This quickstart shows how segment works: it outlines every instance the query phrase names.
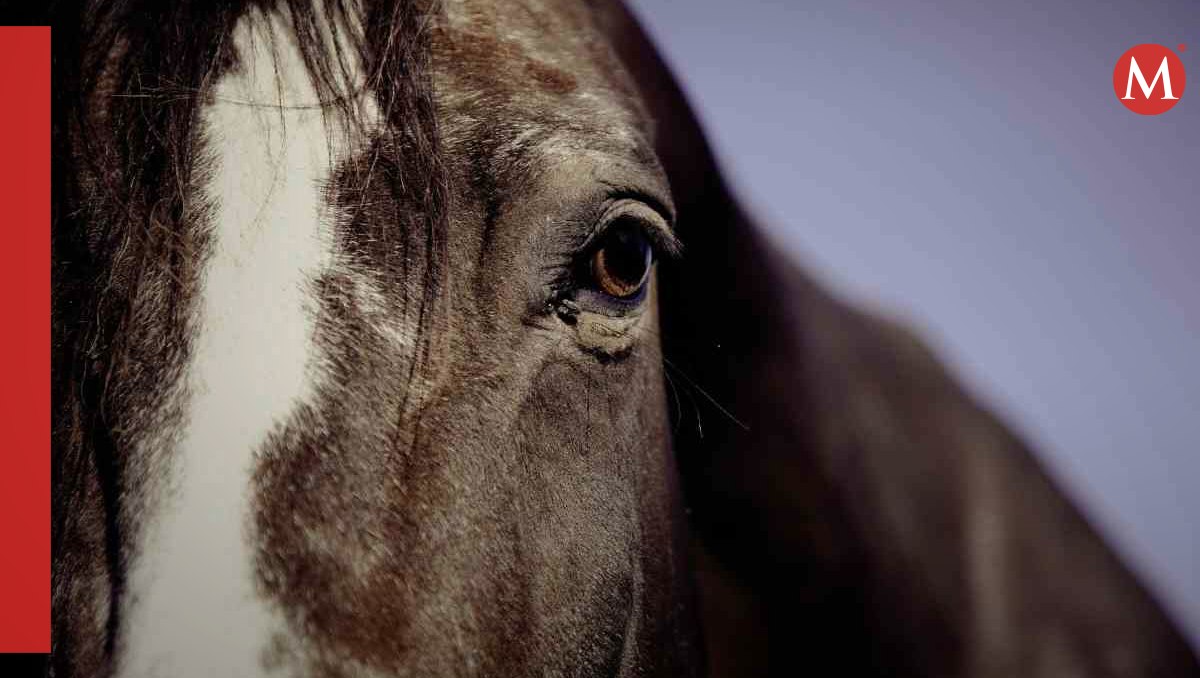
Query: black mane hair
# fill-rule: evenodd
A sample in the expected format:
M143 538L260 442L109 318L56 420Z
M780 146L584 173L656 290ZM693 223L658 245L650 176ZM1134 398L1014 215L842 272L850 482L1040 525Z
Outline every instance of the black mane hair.
M239 19L252 10L283 12L289 18L290 35L272 35L273 40L290 40L299 48L313 85L325 106L350 112L351 87L365 87L376 101L388 136L403 180L397 213L424 244L426 291L420 306L420 328L429 327L434 285L443 266L446 187L440 161L429 65L429 3L419 0L98 0L52 3L41 21L53 26L52 391L52 579L53 595L52 672L95 675L113 654L129 543L125 534L138 518L134 485L153 481L128 453L132 446L162 432L179 412L161 406L178 386L190 351L194 292L207 251L207 206L193 195L207 172L197 123L200 109L221 74L238 67L230 38ZM75 615L88 606L97 586L104 590L107 639L103 648L70 648L73 626L97 623ZM360 62L366 83L345 84L349 63Z

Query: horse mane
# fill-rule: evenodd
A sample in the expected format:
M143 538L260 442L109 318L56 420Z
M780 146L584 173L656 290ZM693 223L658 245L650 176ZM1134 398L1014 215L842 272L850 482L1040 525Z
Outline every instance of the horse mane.
M427 331L433 295L443 267L446 183L441 165L430 74L429 20L435 10L424 0L98 0L52 3L46 22L53 25L52 388L52 545L55 654L71 655L65 648L80 586L71 581L88 573L108 578L107 654L112 655L127 552L122 533L138 512L125 504L132 475L129 447L164 426L160 405L180 378L190 350L192 300L207 249L206 208L193 194L208 172L202 153L204 139L196 121L219 76L239 66L230 39L238 20L252 10L285 13L290 34L272 34L271 40L291 40L298 48L323 108L352 113L351 99L365 92L374 97L383 122L374 134L387 136L403 179L403 226L424 234L426 290L421 301L420 328ZM346 84L351 65L359 63L366 82ZM105 565L99 574L79 543L94 539L90 554Z

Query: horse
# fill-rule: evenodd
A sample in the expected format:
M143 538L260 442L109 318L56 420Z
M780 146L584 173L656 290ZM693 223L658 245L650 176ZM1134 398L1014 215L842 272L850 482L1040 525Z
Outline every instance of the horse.
M791 676L807 671L944 676L1198 676L1195 656L1165 614L1040 467L1024 443L963 389L904 322L843 302L779 251L731 193L677 84L630 12L616 0L93 0L53 4L54 84L52 650L45 670L52 676Z

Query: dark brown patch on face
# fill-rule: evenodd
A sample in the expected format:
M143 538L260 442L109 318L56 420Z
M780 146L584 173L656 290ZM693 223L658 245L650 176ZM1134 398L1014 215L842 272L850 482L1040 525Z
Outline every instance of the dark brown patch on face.
M579 366L551 362L522 387L519 374L478 373L487 363L463 359L447 391L433 397L417 422L399 414L407 385L405 365L393 359L395 347L378 329L389 320L361 307L362 293L349 278L332 277L320 281L326 381L310 405L302 406L264 448L258 473L261 586L285 610L311 666L362 665L387 671L412 671L418 675L477 674L612 675L621 662L634 603L634 579L643 577L635 546L641 465L654 456L652 441L637 420L647 386L622 382L634 392L614 393ZM611 436L612 430L639 431L633 441Z
M329 193L336 210L336 263L314 283L316 330L315 391L261 448L255 483L261 590L283 610L301 668L319 676L372 671L410 675L686 675L694 668L668 441L659 357L651 329L642 347L601 362L575 345L571 328L539 304L546 269L565 262L560 242L578 240L592 224L572 222L568 215L591 210L603 176L625 177L625 164L656 172L620 72L579 7L528 5L508 11L482 4L449 6L433 32L438 122L450 191L443 268L433 275L419 255L430 250L428 235L414 218L403 140L375 141L337 171ZM574 174L556 169L567 149L595 159Z
M649 119L628 113L640 113L633 87L606 41L598 35L591 14L583 4L532 1L502 6L485 2L459 1L445 4L444 15L432 32L434 62L439 78L439 97L443 106L453 106L461 96L469 99L460 112L487 113L481 118L503 125L539 122L544 132L573 120L582 109L606 109L599 117L610 124L619 120L620 126L638 131ZM610 126L607 132L599 130L587 142L604 143L617 128ZM486 102L489 109L475 107Z
M445 57L460 65L463 72L481 74L494 71L498 64L504 64L503 68L511 77L523 81L523 85L555 95L568 94L578 87L577 79L571 73L548 62L529 55L520 44L512 40L502 38L488 30L490 22L482 21L475 30L445 31L442 35L443 52ZM494 88L505 84L501 78L493 78L489 84Z

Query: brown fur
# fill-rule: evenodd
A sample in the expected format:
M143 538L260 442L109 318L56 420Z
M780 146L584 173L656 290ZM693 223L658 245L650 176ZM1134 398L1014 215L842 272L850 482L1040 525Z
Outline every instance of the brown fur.
M1195 658L1159 610L1042 473L1024 446L965 394L907 329L843 305L772 249L732 199L673 80L626 11L613 3L448 1L434 8L407 2L367 3L366 29L348 54L326 54L314 36L322 20L353 9L331 1L322 15L300 0L288 3L307 65L331 109L348 106L335 76L343 59L361 60L384 121L359 152L339 165L324 188L336 217L334 264L309 282L317 333L309 367L317 386L257 449L249 522L258 590L286 622L263 649L263 669L290 675L794 675L808 671L933 675L1197 675ZM188 399L180 379L189 359L196 285L209 246L206 204L188 200L205 180L207 154L191 126L213 80L239 66L225 39L248 3L98 3L65 19L56 83L54 657L54 675L109 675L121 662L123 572L139 549ZM663 261L645 305L621 318L580 307L562 275L615 200L635 200L674 222L687 250L679 262Z

